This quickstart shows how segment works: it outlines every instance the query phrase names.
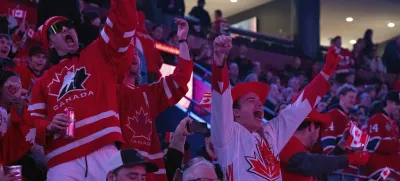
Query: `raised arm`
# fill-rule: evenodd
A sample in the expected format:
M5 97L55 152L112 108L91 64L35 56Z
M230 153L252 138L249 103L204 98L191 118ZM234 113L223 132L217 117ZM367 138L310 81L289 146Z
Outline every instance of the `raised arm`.
M101 48L108 61L113 64L117 64L123 61L133 60L133 51L128 51L131 40L133 38L138 22L137 17L136 0L111 0L110 7L104 28L101 32L101 35L98 39Z
M280 152L292 136L295 131L311 111L326 93L329 90L330 86L328 82L329 77L334 71L338 62L341 60L339 53L335 47L330 47L327 54L326 61L325 65L322 71L294 98L292 103L285 108L280 114L279 116L264 124L263 125L264 132L274 138L276 138L272 140L277 141L273 144L277 146L278 153Z
M212 98L211 129L212 141L215 148L223 148L228 147L231 139L234 135L234 119L233 114L231 90L229 82L228 71L226 64L224 60L225 56L230 50L232 47L232 45L230 37L224 36L220 36L215 39L214 45L214 62L212 69Z
M188 91L188 87L187 85L190 80L193 70L194 63L190 59L190 55L188 45L186 41L189 28L188 24L185 20L181 19L176 19L175 21L178 26L177 36L180 42L179 45L180 53L177 66L172 74L162 78L157 82L150 85L151 96L156 103L152 105L153 113L155 117L157 116L166 109L170 106L177 104L185 95Z

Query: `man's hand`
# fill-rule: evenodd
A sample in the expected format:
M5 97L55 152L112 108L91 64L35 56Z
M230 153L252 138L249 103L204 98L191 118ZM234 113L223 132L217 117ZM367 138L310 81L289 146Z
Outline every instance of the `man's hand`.
M68 127L70 122L69 119L66 114L62 113L55 115L52 121L47 127L47 131L50 133L54 133L58 132L63 131Z
M186 20L180 19L179 18L175 18L175 22L178 26L178 30L177 35L178 40L186 40L187 38L189 27L189 26Z
M225 62L224 61L226 54L231 50L232 46L232 41L231 37L223 35L221 35L217 37L214 42L214 60L217 66L223 66Z
M20 173L11 173L4 176L5 177L0 177L0 181L22 181L22 177L20 176L15 176L19 174Z
M337 64L343 59L343 56L340 55L340 48L334 47L336 46L330 46L326 55L326 61L324 66L322 70L325 74L329 75L329 76L333 74L336 69Z
M368 152L364 151L359 151L361 152L357 152L350 154L346 155L346 156L348 159L349 165L360 166L364 166L368 163L370 156L370 154Z
M175 131L170 144L169 147L177 150L183 153L184 153L184 145L186 140L186 136L192 135L193 133L188 132L187 128L187 124L189 124L193 122L193 121L191 118L187 117L180 122Z
M187 125L192 123L194 121L189 117L185 117L179 124L176 129L174 134L174 138L176 136L188 136L194 134L190 132L187 129Z
M348 138L350 134L349 129L348 127L344 130L343 135L341 139L338 143L337 145L344 151L345 149L346 151L346 141Z

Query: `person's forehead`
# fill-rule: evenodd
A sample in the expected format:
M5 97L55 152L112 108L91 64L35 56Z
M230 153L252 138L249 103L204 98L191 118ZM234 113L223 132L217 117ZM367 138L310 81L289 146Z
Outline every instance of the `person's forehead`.
M257 94L254 93L254 92L250 92L245 94L239 99L243 100L252 99L252 98L256 99L260 99Z
M122 171L126 173L146 173L146 170L145 165L136 165L134 166L126 167L122 167L121 170Z

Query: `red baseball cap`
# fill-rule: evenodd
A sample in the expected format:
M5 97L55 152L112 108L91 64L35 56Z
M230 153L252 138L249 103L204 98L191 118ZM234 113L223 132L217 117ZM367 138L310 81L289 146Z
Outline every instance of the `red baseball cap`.
M321 124L322 129L324 130L328 128L332 122L333 121L331 116L329 114L325 114L319 113L316 109L312 109L312 110L309 114L305 119L304 121L312 122Z
M234 102L241 97L246 94L252 92L256 94L259 97L263 104L266 100L270 89L269 85L261 82L250 82L246 83L238 83L232 90L232 98L233 102Z
M69 20L65 17L61 16L54 16L50 18L49 18L45 21L43 25L41 25L38 29L38 38L41 40L43 48L45 49L49 49L49 42L47 33L49 28L55 23L66 20Z

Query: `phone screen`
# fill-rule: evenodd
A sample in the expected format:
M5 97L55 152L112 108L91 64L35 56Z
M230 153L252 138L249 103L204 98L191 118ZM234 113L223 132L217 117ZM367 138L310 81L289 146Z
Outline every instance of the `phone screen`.
M199 133L208 134L209 134L210 131L207 126L207 123L195 122L193 122L187 125L187 127L189 132Z

